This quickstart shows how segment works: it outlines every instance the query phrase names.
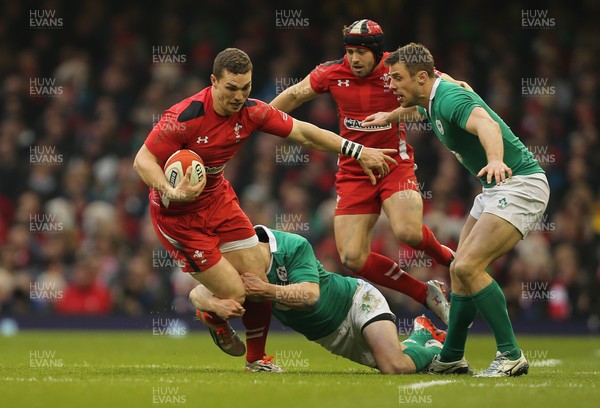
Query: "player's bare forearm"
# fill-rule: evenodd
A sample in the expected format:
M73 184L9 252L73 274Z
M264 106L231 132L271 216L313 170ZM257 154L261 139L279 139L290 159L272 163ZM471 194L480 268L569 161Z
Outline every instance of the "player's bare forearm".
M215 313L220 317L226 320L233 318L241 317L244 314L245 310L240 303L232 299L221 299L217 297L203 285L199 284L191 291L189 297L191 302L195 308L202 311Z
M313 310L316 306L320 297L319 285L315 283L303 282L304 283L292 284L283 286L268 284L270 287L268 291L267 299L276 302L292 309L301 310Z
M338 153L342 150L341 149L343 139L338 135L332 132L320 128L310 123L294 119L292 131L287 138L305 147L322 151Z
M199 284L189 293L189 298L194 307L199 310L209 312L214 312L214 305L211 299L215 296L203 285Z
M362 123L363 126L384 126L391 123L406 122L413 122L425 120L425 117L419 113L416 107L407 108L399 107L392 112L379 112L370 115L365 118Z
M311 88L309 75L300 82L284 90L270 102L270 105L284 112L289 113L307 101L317 96L317 93Z
M356 159L370 179L372 184L376 185L376 178L373 172L377 172L381 178L389 173L389 167L388 163L398 164L389 154L397 153L397 149L377 149L365 147L357 143L352 142L345 139L332 132L319 128L312 124L294 119L294 123L292 131L287 138L304 146L318 150L339 153Z
M312 310L318 302L320 294L319 286L317 283L307 282L285 285L274 285L260 280L256 275L248 274L243 274L242 278L247 296L255 296L278 303L291 309L302 310Z
M500 127L498 123L494 121L484 109L480 107L476 107L472 111L466 123L466 130L478 137L485 151L488 161L497 160L503 160L503 140Z
M164 194L167 194L171 192L172 188L169 184L155 156L149 151L145 145L142 146L135 157L133 167L145 184L159 191Z
M504 181L508 174L508 178L512 176L512 170L503 162L504 154L503 138L499 124L491 118L491 117L482 107L477 107L472 110L466 124L466 130L471 133L477 136L485 152L488 163L485 167L480 170L476 177L483 177L487 175L487 182L491 183L493 176L498 184Z

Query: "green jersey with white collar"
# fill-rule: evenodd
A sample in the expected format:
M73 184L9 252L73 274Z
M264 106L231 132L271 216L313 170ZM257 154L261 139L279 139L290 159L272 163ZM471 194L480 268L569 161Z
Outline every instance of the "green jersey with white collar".
M473 109L480 106L499 124L503 138L504 152L503 162L511 168L513 176L518 175L526 175L544 172L533 155L527 148L515 135L502 119L474 92L467 90L456 84L438 78L434 84L431 93L429 106L427 110L420 106L416 107L420 113L426 116L430 123L437 138L455 155L459 161L471 174L475 175L488 163L484 148L477 137L466 130L466 123ZM484 187L492 187L497 184L493 178L489 185L485 176L480 179Z
M314 340L327 336L338 328L349 312L353 297L357 287L357 279L346 277L326 271L316 258L312 248L306 239L298 235L270 229L263 226L255 226L260 242L269 242L272 259L267 275L269 283L282 286L304 282L318 283L320 287L320 297L315 309L310 311L290 309L276 301L273 302L272 313L281 323L304 335L309 340Z

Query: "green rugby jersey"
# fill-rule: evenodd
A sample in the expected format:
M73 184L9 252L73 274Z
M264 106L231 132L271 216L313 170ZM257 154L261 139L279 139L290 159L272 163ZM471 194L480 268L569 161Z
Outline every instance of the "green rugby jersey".
M267 276L270 283L277 285L286 285L304 282L311 282L320 284L320 297L315 309L311 311L303 310L293 310L277 302L273 302L272 314L283 324L302 334L310 340L315 340L328 335L337 329L345 318L350 308L357 285L357 279L327 272L316 258L312 248L306 239L298 235L269 229L262 226L256 226L257 234L262 241L268 236L272 257L272 261Z
M526 175L544 172L533 155L527 148L515 135L502 119L475 93L467 90L456 84L438 78L433 86L430 97L429 110L418 105L419 112L427 117L437 138L456 156L459 161L471 174L475 175L488 163L484 148L476 136L466 131L466 124L472 110L479 106L486 110L493 120L499 124L503 138L504 152L503 162L511 168L513 175ZM494 178L489 185L485 176L480 179L484 187L492 187L496 184Z

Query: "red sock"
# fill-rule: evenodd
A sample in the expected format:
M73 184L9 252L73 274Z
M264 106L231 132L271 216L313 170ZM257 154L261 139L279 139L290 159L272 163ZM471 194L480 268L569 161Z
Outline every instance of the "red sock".
M219 316L212 312L203 312L197 309L196 312L197 315L204 314L204 319L209 323L210 323L214 325L221 325L226 323L226 321L219 317Z
M242 318L243 323L246 329L246 347L247 345L246 361L250 363L264 358L266 354L265 349L267 334L269 329L271 318L271 307L272 305L270 301L256 302L246 301L243 306L246 310Z
M397 263L388 258L376 253L371 252L358 274L373 283L398 291L407 295L422 304L425 304L428 288L426 284L416 279L407 273L401 270Z
M449 266L453 256L449 249L445 248L438 242L433 233L424 223L422 226L422 235L423 237L421 241L418 245L411 247L417 250L421 250L425 252L428 256L432 258L438 263L445 266Z

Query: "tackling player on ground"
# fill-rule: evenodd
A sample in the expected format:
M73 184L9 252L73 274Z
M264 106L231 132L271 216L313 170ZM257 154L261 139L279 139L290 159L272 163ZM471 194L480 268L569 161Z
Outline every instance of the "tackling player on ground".
M549 199L549 186L544 172L531 153L497 114L476 94L435 76L433 58L427 48L420 44L411 43L398 49L385 60L391 77L390 88L397 95L401 107L390 113L378 113L366 119L366 124L377 125L422 117L431 123L435 134L469 172L480 179L483 186L482 193L477 196L461 235L455 258L450 267L452 290L448 335L441 354L431 364L430 373L467 373L472 371L464 357L464 350L469 328L478 310L494 332L497 346L496 357L487 370L478 375L486 377L515 376L528 373L528 363L517 343L507 311L504 294L497 283L485 270L492 262L509 251L533 228L543 215Z
M338 110L340 133L346 139L372 147L398 149L398 154L394 156L399 165L390 166L390 174L374 186L369 182L355 162L345 157L340 157L336 181L337 202L334 220L334 233L338 251L343 264L357 274L374 283L402 292L435 312L445 324L448 320L448 304L437 281L421 282L403 271L395 261L370 250L373 231L382 209L390 220L390 225L397 240L425 253L440 264L449 266L453 256L450 249L440 244L430 229L422 223L423 204L417 181L412 147L406 142L404 126L397 123L388 123L384 125L363 126L362 121L366 116L379 111L389 111L397 108L397 99L388 87L389 76L382 60L390 53L383 52L384 36L381 26L370 20L360 20L343 29L343 37L346 54L342 59L321 64L299 83L285 90L272 101L271 105L288 113L322 93L330 92L337 105Z
M281 322L335 354L372 368L376 368L383 374L407 374L423 371L439 353L446 333L438 329L423 315L414 320L414 330L410 337L402 343L398 339L395 318L382 294L372 285L362 280L327 272L316 258L308 240L298 235L269 229L260 225L255 227L260 242L259 246L262 256L258 263L266 272L268 282L263 281L254 275L246 274L242 276L247 294L273 301L273 315ZM200 285L190 292L190 299L202 310L215 312L224 319L236 318L243 315L243 308L235 301L216 298L204 286Z
M230 48L218 54L214 62L211 86L169 108L148 136L135 158L134 166L143 181L150 187L150 214L155 231L162 245L183 265L181 270L188 272L220 298L234 300L244 305L246 312L242 320L246 328L247 345L246 364L249 371L280 371L279 367L264 359L266 338L271 316L271 305L269 301L246 302L243 283L239 274L252 272L265 281L264 271L255 267L260 255L257 248L258 240L251 223L240 207L237 197L230 184L223 176L223 170L227 162L256 130L287 138L304 146L348 155L357 160L375 184L376 180L373 170L382 176L390 171L387 162L396 163L387 153L395 153L393 149L383 150L373 149L347 141L333 133L293 118L261 101L248 98L252 82L252 64L248 56L240 49ZM191 165L187 170L182 182L176 186L170 186L163 172L164 163L174 152L181 149L192 149L204 160L207 176L197 185L190 185ZM242 356L246 349L226 321L213 314L205 313L201 317L219 348L232 355ZM162 200L164 196L170 201L167 208Z

